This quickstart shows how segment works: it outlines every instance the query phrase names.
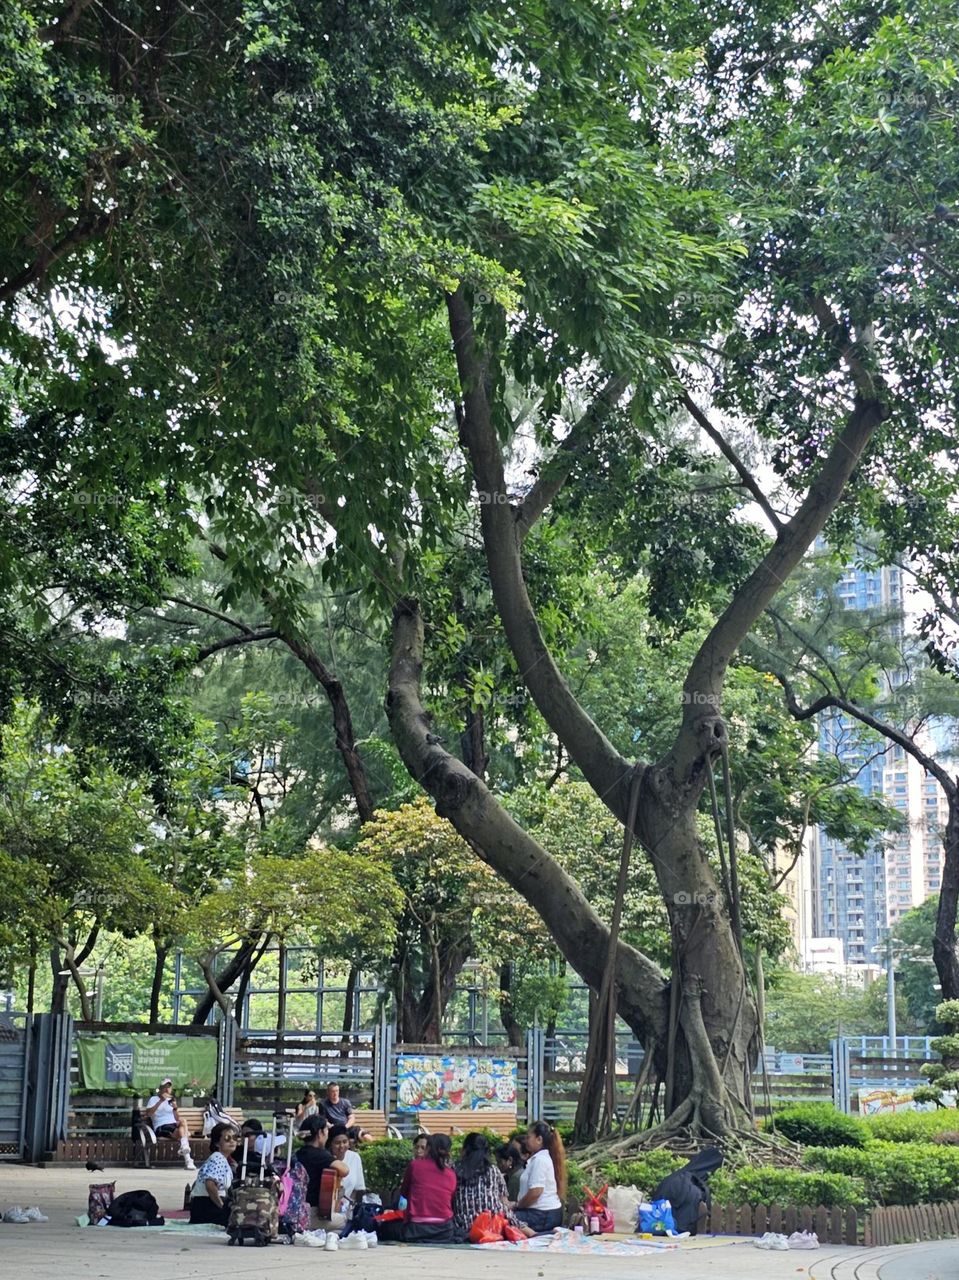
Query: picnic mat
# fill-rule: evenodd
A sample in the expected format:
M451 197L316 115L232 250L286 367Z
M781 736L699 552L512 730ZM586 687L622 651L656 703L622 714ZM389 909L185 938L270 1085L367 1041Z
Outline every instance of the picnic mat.
M163 1227L149 1227L111 1228L107 1226L103 1230L111 1230L115 1233L122 1230L127 1231L176 1231L180 1233L185 1233L201 1235L224 1235L224 1229L214 1224L191 1224L188 1220L167 1218ZM76 1226L86 1228L97 1224L91 1224L87 1213L75 1218Z

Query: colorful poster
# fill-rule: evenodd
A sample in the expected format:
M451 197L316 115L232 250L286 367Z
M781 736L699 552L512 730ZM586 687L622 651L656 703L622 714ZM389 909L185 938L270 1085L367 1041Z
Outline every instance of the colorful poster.
M930 1102L918 1103L914 1101L912 1089L880 1088L865 1089L861 1087L858 1091L859 1111L861 1115L890 1114L903 1111L935 1111L935 1104ZM943 1093L943 1101L948 1105L955 1105L955 1095Z
M437 1057L413 1055L400 1055L397 1060L397 1110L405 1112L459 1110L516 1110L518 1073L516 1060L479 1057Z
M154 1036L144 1033L90 1034L78 1033L77 1040L81 1087L105 1092L122 1091L131 1088L150 1093L168 1075L173 1082L175 1095L212 1092L216 1087L218 1044L216 1037Z

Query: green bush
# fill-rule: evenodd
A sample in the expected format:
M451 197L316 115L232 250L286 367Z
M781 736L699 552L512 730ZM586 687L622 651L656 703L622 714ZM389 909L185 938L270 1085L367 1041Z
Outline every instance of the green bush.
M861 1120L839 1111L830 1103L821 1102L795 1104L778 1112L764 1125L766 1131L775 1130L788 1138L801 1144L822 1147L863 1147L869 1137L869 1132Z
M675 1170L684 1166L688 1160L665 1150L653 1150L634 1160L613 1162L608 1162L601 1167L594 1180L600 1186L605 1182L614 1185L634 1186L650 1194L659 1182Z
M872 1139L885 1142L928 1142L938 1133L959 1128L959 1114L954 1108L927 1112L902 1112L894 1114L881 1114L863 1118Z
M862 1179L839 1172L815 1172L762 1166L719 1171L710 1178L713 1202L717 1204L772 1204L816 1207L820 1205L865 1208L871 1203Z
M904 1205L950 1201L959 1198L959 1150L949 1146L930 1143L872 1142L865 1148L811 1148L805 1153L804 1162L811 1167L862 1179L870 1199L875 1203Z
M361 1145L360 1153L363 1164L366 1184L369 1189L377 1192L384 1196L401 1181L407 1165L413 1156L412 1142L408 1140L385 1139Z

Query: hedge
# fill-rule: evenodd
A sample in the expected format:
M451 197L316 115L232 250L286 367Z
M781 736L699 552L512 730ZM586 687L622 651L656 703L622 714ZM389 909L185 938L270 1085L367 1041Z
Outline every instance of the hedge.
M762 1166L717 1171L710 1179L712 1198L715 1204L749 1204L840 1207L868 1208L871 1202L862 1179L839 1172L818 1172Z
M959 1148L931 1143L911 1143L871 1141L866 1148L809 1148L804 1155L804 1163L810 1167L861 1179L873 1203L906 1205L959 1200Z
M916 1111L874 1115L863 1119L872 1139L888 1142L930 1142L936 1133L959 1129L959 1112L954 1107L928 1112Z
M869 1132L862 1120L839 1111L831 1103L823 1102L793 1104L775 1113L771 1119L765 1122L764 1128L767 1132L775 1130L790 1139L803 1145L822 1147L863 1147L870 1137Z

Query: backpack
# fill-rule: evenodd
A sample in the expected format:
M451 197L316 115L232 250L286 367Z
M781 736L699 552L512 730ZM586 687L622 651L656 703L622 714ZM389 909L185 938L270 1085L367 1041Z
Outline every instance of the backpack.
M208 1138L217 1124L225 1123L235 1127L235 1123L222 1109L216 1097L211 1096L203 1111L202 1135Z
M110 1226L129 1227L163 1225L164 1221L159 1215L159 1207L157 1201L149 1191L141 1189L123 1193L114 1199L110 1208Z
M291 1238L295 1235L307 1231L309 1226L309 1205L307 1200L308 1182L308 1172L303 1165L296 1161L282 1174L278 1209L281 1231Z

